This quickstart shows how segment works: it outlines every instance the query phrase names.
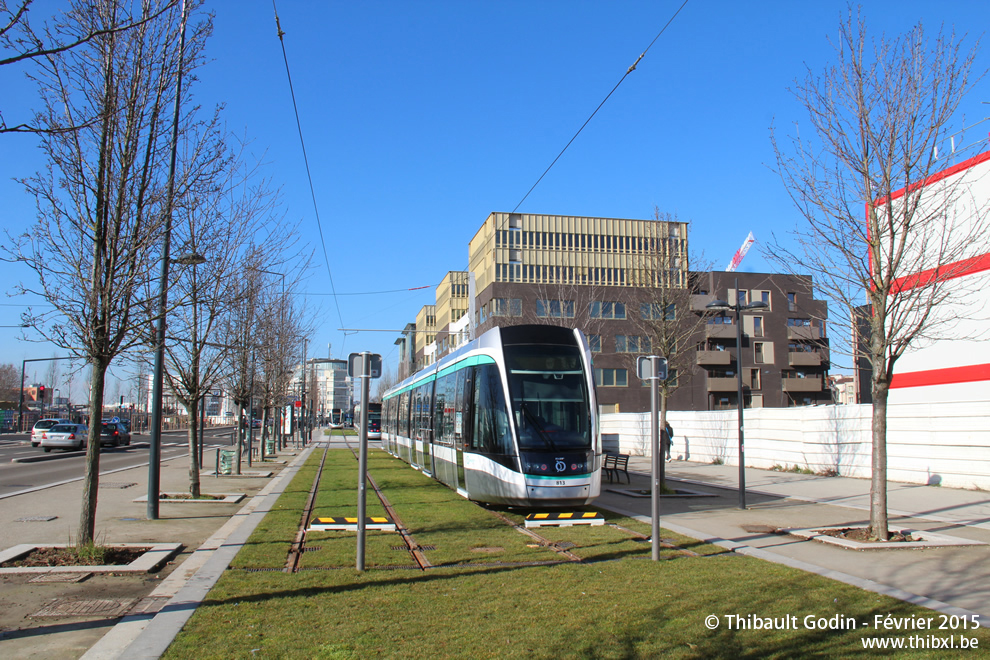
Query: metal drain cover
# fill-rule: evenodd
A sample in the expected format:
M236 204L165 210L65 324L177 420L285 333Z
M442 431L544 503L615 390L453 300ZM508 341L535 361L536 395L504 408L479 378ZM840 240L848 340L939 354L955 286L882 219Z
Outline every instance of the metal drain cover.
M33 583L40 582L75 583L80 582L91 576L90 572L69 573L57 572L50 572L35 576L28 581Z
M753 534L778 534L780 530L776 526L757 524L748 524L739 526L746 532Z
M59 599L50 603L34 614L29 615L33 618L52 617L87 616L105 617L109 618L123 616L135 603L134 599L119 600L109 599L77 600L69 600Z

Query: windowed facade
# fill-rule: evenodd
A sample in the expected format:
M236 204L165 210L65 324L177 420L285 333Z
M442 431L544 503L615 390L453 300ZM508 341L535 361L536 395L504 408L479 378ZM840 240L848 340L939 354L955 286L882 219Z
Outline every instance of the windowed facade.
M574 309L574 300L536 300L536 316L539 318L574 318L575 314Z
M677 317L676 306L672 303L665 305L654 303L644 303L640 305L640 316L642 320L656 320L675 321Z
M596 334L597 335L587 335L587 337L591 351L594 353L601 353L601 336Z
M595 368L595 375L596 385L599 387L628 387L628 373L626 369L618 368L605 368L599 369Z
M594 301L589 304L589 317L592 319L626 319L626 314L625 304L621 302L608 302Z
M651 352L651 343L650 338L645 336L623 335L615 335L615 342L616 346L615 353L647 353Z
M474 307L475 336L495 326L549 323L583 330L594 357L595 378L601 388L598 402L608 409L633 412L649 410L649 388L628 380L637 356L659 352L657 327L668 322L690 324L694 333L679 337L688 350L662 349L672 354L667 373L678 373L681 386L667 399L670 409L710 410L737 404L736 374L742 372L745 404L756 400L751 391L758 390L762 406L777 407L825 399L814 389L829 365L825 325L818 320L828 318L824 302L814 300L811 277L757 273L688 272L686 224L639 220L504 213L491 213L469 244L468 273L473 274L475 299L470 307L460 295L467 288L458 276L452 276L449 290L451 315ZM449 320L445 312L430 323L416 324L417 349L429 337L425 359L456 346L457 337L443 326ZM740 313L741 347L738 343L735 312L710 316L704 305L716 299L745 303L760 301L769 307ZM686 288L692 300L681 298L677 305L660 305L654 288L660 285ZM785 378L783 371L803 372L807 378ZM661 266L652 270L644 266L653 256Z

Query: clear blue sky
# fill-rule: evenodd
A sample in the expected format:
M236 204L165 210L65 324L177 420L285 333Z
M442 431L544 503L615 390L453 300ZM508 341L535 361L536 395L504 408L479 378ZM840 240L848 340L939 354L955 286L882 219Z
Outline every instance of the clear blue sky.
M347 2L276 0L305 138L337 301L333 298L308 185L271 1L209 1L216 16L208 66L200 72L194 93L204 105L223 101L230 130L253 139L256 152L267 151L268 172L283 189L286 217L300 223L315 252L314 267L304 287L320 314L310 354L338 357L365 350L379 353L393 366L397 358L394 333L343 334L338 328L400 329L434 298L434 288L449 270L467 269L467 243L490 212L511 210L681 5L681 0L622 1ZM691 247L723 269L750 230L759 240L739 270L765 273L770 267L757 250L760 241L799 222L778 178L767 167L773 159L768 133L772 122L785 129L804 117L786 89L810 67L819 72L832 56L828 38L834 35L847 2L691 0L519 210L523 212L648 219L655 205L691 223ZM901 34L920 19L932 34L943 24L962 33L990 25L990 2L879 0L864 4L871 33ZM15 229L31 221L35 208L11 177L27 175L40 165L30 137L0 136L0 195L4 228ZM0 329L3 363L56 354L50 346L16 341L17 330ZM16 70L0 72L7 121L33 99ZM964 109L966 125L990 115L988 80L983 80L967 98ZM26 273L0 262L0 281L5 292ZM5 299L4 324L17 323L18 299ZM399 289L399 294L343 295ZM38 1L35 11L41 13L54 3ZM976 68L987 68L988 57L981 54Z

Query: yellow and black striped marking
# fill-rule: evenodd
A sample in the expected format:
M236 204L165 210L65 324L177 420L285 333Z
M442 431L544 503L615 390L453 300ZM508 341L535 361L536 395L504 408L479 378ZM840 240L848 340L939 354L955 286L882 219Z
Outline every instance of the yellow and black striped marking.
M545 526L558 526L563 527L577 525L605 525L604 517L600 514L596 512L558 512L554 513L538 513L528 514L525 519L525 528Z
M358 528L358 517L316 517L310 522L309 531L356 531ZM371 530L396 531L396 525L392 520L387 517L376 517L365 517L365 529Z

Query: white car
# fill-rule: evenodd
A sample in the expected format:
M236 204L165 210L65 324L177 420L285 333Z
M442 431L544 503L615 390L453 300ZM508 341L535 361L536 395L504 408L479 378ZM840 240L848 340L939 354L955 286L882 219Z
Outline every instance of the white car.
M31 444L33 448L39 446L43 433L58 424L67 424L71 423L71 420L65 419L57 419L56 418L39 420L33 427L31 433Z
M44 452L50 452L52 448L71 449L84 449L87 445L88 429L84 424L65 423L56 425L42 432L40 444Z

